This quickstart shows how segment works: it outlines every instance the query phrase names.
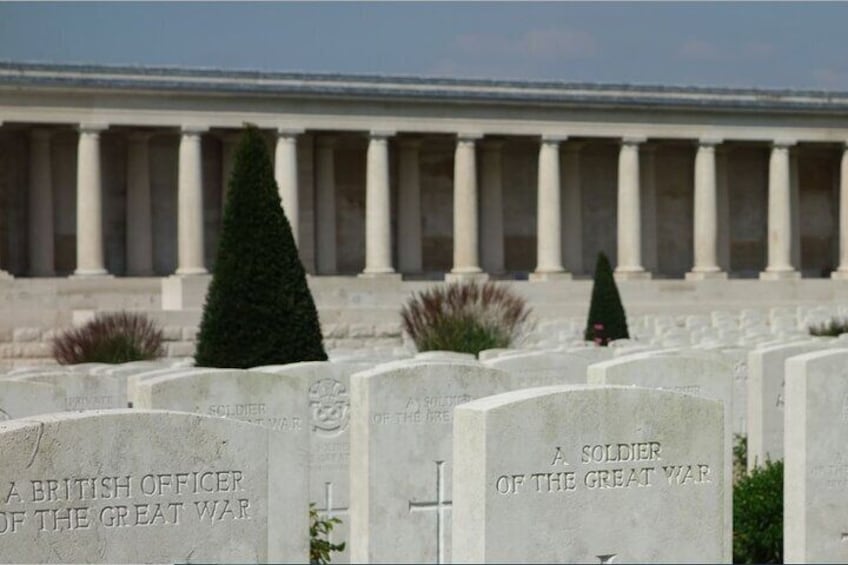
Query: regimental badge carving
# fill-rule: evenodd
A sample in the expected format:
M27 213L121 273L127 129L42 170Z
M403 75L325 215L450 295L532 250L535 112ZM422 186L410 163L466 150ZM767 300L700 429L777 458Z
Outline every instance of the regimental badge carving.
M12 417L6 412L2 409L0 409L0 421L3 421L12 419Z
M317 381L310 386L308 392L309 403L311 411L312 427L313 431L323 435L336 435L342 432L347 428L349 420L350 404L349 394L345 386L335 379L328 378Z

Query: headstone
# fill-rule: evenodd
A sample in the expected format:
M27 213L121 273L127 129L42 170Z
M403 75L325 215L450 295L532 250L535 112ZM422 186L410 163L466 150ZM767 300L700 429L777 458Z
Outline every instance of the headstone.
M17 378L17 381L39 383L55 386L65 391L65 405L63 410L68 411L113 409L127 407L126 396L126 384L124 380L104 374L96 374L80 372L29 374Z
M66 404L66 396L64 390L58 387L47 384L28 382L12 379L0 380L0 421L27 417L38 414L43 414L64 411Z
M1 560L5 562L56 563L251 562L306 562L308 558L308 521L304 470L291 455L292 447L285 435L240 422L183 413L116 410L55 414L0 423L0 497Z
M428 351L417 353L414 357L414 359L422 361L438 360L443 361L472 361L476 360L476 356L472 354L448 351L433 350L435 351Z
M731 539L723 506L730 486L725 479L723 409L719 402L678 393L633 387L574 385L521 390L474 401L456 408L454 425L453 516L453 563L694 563L731 562Z
M198 371L205 372L223 370L218 369L187 367L172 367L131 374L127 378L126 386L127 394L127 398L129 407L134 407L137 388L139 384L147 380L151 380L165 375L173 376L183 374L190 374Z
M732 425L734 366L730 361L705 352L686 351L675 354L658 355L654 354L639 354L591 366L588 370L587 382L591 384L616 385L627 385L659 389L688 394L719 401L723 404L725 444L724 469L724 484L733 485L733 446ZM726 517L724 523L729 539L732 535L732 489L724 489Z
M476 398L510 390L518 379L505 372L469 363L413 363L354 374L351 378L350 539L350 562L450 563L451 445L453 411L455 406Z
M785 394L784 389L786 360L794 356L822 349L823 344L807 340L803 342L787 343L779 345L751 350L748 355L748 390L747 467L749 471L767 460L782 460L784 452L783 429Z
M785 406L784 505L784 563L843 563L848 561L848 441L848 349L836 349L798 355L786 361Z
M332 543L347 542L344 551L332 554L332 563L348 563L350 543L350 407L350 376L358 371L371 368L366 364L331 362L304 362L284 365L258 367L250 370L268 372L297 379L303 382L305 391L299 399L309 412L306 416L309 440L309 500L314 503L319 515L329 519L335 517L341 520L328 538Z
M484 365L494 368L503 370L522 377L524 385L528 387L561 384L584 384L586 380L586 371L591 362L589 358L571 353L542 351L544 352L530 352L494 358L483 362Z

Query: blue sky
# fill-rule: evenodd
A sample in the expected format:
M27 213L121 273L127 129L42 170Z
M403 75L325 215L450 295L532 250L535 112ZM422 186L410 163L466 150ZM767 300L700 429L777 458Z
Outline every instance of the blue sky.
M848 90L848 3L730 2L619 3L615 2L393 2L129 3L0 2L0 60L118 64L272 70L652 84Z

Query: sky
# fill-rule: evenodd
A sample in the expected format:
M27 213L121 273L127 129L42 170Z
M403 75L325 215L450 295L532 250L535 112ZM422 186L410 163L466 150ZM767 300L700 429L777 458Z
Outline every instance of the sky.
M348 2L31 2L0 2L0 61L106 64L260 70L662 85L848 90L848 2L386 2L352 1Z

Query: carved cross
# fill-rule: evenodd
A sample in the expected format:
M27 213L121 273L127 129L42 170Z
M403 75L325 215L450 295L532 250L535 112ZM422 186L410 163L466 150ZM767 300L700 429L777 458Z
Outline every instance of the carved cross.
M336 516L343 516L348 514L349 507L333 507L333 482L325 482L324 497L325 499L323 508L319 507L317 511L328 519L331 519ZM332 544L332 530L328 535L328 541Z
M436 544L437 564L445 563L445 523L444 514L449 511L452 504L450 500L445 500L443 472L444 461L435 461L436 465L436 496L434 501L424 502L417 502L409 501L409 511L412 512L418 511L423 512L435 511L437 536L436 537Z

